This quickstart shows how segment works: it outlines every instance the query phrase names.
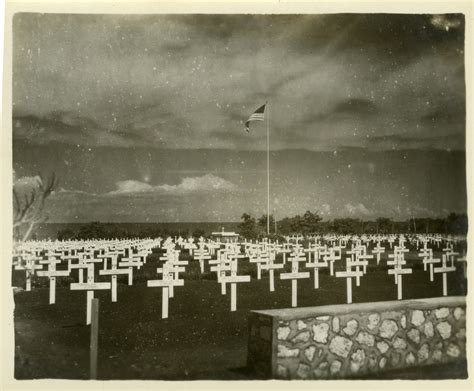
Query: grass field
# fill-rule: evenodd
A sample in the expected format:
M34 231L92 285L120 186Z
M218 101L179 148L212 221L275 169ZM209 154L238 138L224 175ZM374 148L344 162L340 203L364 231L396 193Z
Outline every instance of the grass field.
M147 288L146 279L156 278L157 253L153 253L144 268L134 272L134 286L128 286L119 278L118 303L111 303L109 291L95 292L100 302L98 379L246 379L254 377L245 370L247 347L247 318L250 310L291 307L291 281L281 281L276 273L275 292L269 292L268 274L264 273L261 280L256 279L256 266L244 260L239 263L239 274L252 274L251 282L238 284L237 312L230 312L230 294L223 296L213 274L200 275L198 262L190 262L184 274L185 286L175 288L175 296L170 302L169 319L161 320L161 288ZM19 379L46 378L86 379L89 375L89 326L85 326L86 306L86 292L70 291L66 283L59 278L55 305L48 305L47 278L35 279L32 292L21 291L15 294L15 377ZM298 283L298 307L346 303L346 279L331 277L324 268L320 273L320 289L314 290L312 278ZM353 283L353 302L396 300L397 290L392 276L387 274L385 253L379 267L370 267L357 288ZM407 255L408 265L414 268L413 274L403 276L403 297L407 299L442 296L442 276L437 274L433 283L429 282L429 273L423 271L421 262L415 259L415 251ZM443 370L431 368L424 372L392 374L396 377L425 378L464 377L465 367L451 367ZM459 266L457 272L448 274L448 295L465 295L468 288ZM20 286L24 278L24 272L13 271L13 286ZM336 263L336 270L342 269L343 263ZM108 281L103 277L97 280Z

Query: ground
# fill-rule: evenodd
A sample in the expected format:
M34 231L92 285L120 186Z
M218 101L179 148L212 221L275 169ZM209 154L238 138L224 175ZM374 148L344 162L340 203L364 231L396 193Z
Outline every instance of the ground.
M164 379L168 380L215 379L255 379L254 375L246 369L247 339L247 318L250 310L291 307L291 282L275 279L275 292L269 292L268 274L264 273L261 280L256 280L256 266L244 260L239 265L239 274L252 274L252 282L239 284L237 290L237 312L230 312L230 288L227 295L221 295L220 286L209 272L200 277L198 262L191 262L186 271L184 286L175 288L175 296L170 302L168 319L161 319L161 288L147 288L145 279L156 278L156 258L158 254L154 252L143 269L135 272L133 287L126 285L125 279L119 279L117 303L111 303L109 291L95 292L100 302L98 378L103 379ZM89 378L89 340L90 326L86 326L86 292L69 290L67 277L58 285L55 305L48 305L47 278L36 279L32 292L15 292L14 322L15 326L15 378L20 379L45 378L83 379ZM314 290L312 279L300 281L298 285L298 307L346 303L346 280L329 276L326 269L320 273L320 289ZM380 266L370 268L357 288L353 283L353 302L396 300L397 290L392 276L387 274L384 260ZM437 274L433 283L429 282L429 273L423 271L421 261L412 262L415 253L411 252L407 257L410 266L414 267L413 274L403 276L403 298L441 297L442 291L442 276ZM466 378L465 362L455 366L419 369L384 375L384 378ZM459 270L448 275L448 295L466 294L466 281ZM13 286L24 285L24 272L14 271Z

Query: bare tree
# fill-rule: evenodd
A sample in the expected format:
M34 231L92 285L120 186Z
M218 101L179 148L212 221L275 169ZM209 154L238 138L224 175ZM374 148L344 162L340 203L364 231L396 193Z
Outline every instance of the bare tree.
M40 176L35 187L32 188L28 193L20 194L18 190L13 187L13 228L17 230L20 234L24 227L26 227L24 233L21 237L21 241L27 240L33 229L36 224L46 221L43 211L46 198L51 194L58 185L59 182L54 172L45 182L41 176Z

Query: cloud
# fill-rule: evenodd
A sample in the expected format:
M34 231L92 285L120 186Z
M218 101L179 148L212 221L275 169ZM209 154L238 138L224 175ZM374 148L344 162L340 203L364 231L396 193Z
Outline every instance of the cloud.
M357 115L372 115L377 112L377 108L375 104L371 101L367 99L359 98L351 98L340 102L334 107L333 112L334 114Z
M463 23L463 20L459 19L459 15L439 14L441 15L433 15L430 20L431 24L438 29L448 31L451 29L456 29L460 27Z
M42 182L41 178L38 176L26 176L18 178L15 178L15 171L13 174L13 186L15 190L21 194L28 193L29 193L40 186L41 186Z
M217 192L225 192L237 190L237 186L234 184L224 179L212 174L208 174L198 177L184 177L178 185L172 185L166 184L153 186L147 183L134 180L130 180L120 181L116 183L117 189L106 194L110 195L134 194L139 193L152 193L176 195L183 195L183 194L208 192L212 193Z
M58 195L62 196L63 195L79 195L92 196L96 196L99 194L80 190L74 190L62 188L58 189L60 190L54 191L51 193L56 196Z
M350 203L347 203L344 207L344 208L349 214L354 215L368 215L372 213L361 203L354 205Z
M134 147L148 145L158 148L208 148L265 149L265 128L244 138L242 123L258 105L268 99L271 117L272 149L296 148L329 149L339 145L364 145L365 137L361 129L382 134L396 117L402 117L399 132L416 126L424 114L431 115L425 126L431 125L433 111L458 95L456 103L464 104L463 42L464 24L462 15L449 15L450 24L458 25L447 32L432 24L430 15L351 14L323 15L65 15L20 13L14 17L13 84L14 121L13 136L34 144L65 143L72 144ZM464 127L464 119L450 113L449 117L459 127ZM426 107L426 100L437 101Z

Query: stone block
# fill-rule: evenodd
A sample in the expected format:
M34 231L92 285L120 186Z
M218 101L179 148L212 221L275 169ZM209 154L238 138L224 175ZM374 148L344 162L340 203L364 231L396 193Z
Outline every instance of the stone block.
M448 322L444 321L436 325L436 328L442 339L449 339L452 333L452 327Z
M340 328L340 321L339 317L335 316L332 321L332 329L334 333L338 333Z
M449 309L445 307L440 308L435 310L435 315L437 319L443 319L448 317L449 315Z
M368 317L368 321L367 328L370 330L374 330L378 325L380 321L380 315L377 313L373 313L375 314L370 314Z
M288 337L291 331L290 327L278 327L277 330L277 338L280 340L286 340Z
M402 338L401 337L396 337L393 343L393 346L394 348L399 350L403 350L407 348L407 345L406 341Z
M425 321L425 317L423 311L419 310L413 310L411 316L411 323L416 326L420 326Z
M311 362L313 361L316 350L316 347L314 346L310 346L305 349L304 353L308 361Z
M328 376L328 364L326 361L322 361L314 371L314 374L316 378L323 378Z
M307 326L305 322L301 320L298 320L297 323L297 329L300 330L306 329Z
M329 324L325 323L319 323L321 324L313 325L313 340L319 343L327 343L329 331Z
M387 358L384 356L382 356L379 361L379 367L380 369L384 369L386 365L387 361Z
M389 348L389 345L384 341L382 341L377 343L377 349L383 354L387 352Z
M296 374L298 378L305 379L307 379L310 373L310 366L303 364L300 363L298 366Z
M297 357L299 353L299 349L291 349L287 347L284 345L278 345L278 351L277 356L281 358L284 358Z
M415 355L411 352L409 352L406 357L405 360L406 364L409 365L414 365L416 361Z
M374 370L377 368L377 356L373 354L371 354L368 359L368 363L369 369Z
M382 338L391 339L395 334L398 330L398 328L397 323L393 320L389 319L385 319L382 323L379 329L379 334Z
M400 361L400 354L393 351L392 352L390 357L391 359L391 365L395 367L396 365L397 367Z
M342 365L341 361L337 360L333 360L330 366L330 373L331 375L335 375L339 373L341 369Z
M364 350L362 349L357 349L351 356L350 364L350 368L353 373L355 373L359 371L363 366L365 361L366 355Z
M434 335L434 327L432 322L431 321L427 321L424 326L424 333L427 338L432 338Z
M407 334L408 338L415 343L418 344L420 343L420 333L418 329L413 328L409 330Z
M465 313L464 309L460 307L456 307L453 312L453 315L456 320L460 320L464 315Z
M407 319L405 314L403 314L400 320L401 327L404 329L406 328L406 325Z
M434 361L441 361L442 357L442 351L438 349L433 352L432 357Z
M429 357L429 345L426 343L421 346L417 353L417 357L419 362L423 362L427 360Z
M340 336L335 336L331 341L329 345L329 350L336 355L343 358L347 358L348 355L352 347L353 343L352 341L344 337Z
M456 358L460 356L461 352L460 348L455 344L454 343L450 343L446 351L446 354L451 357Z
M371 347L374 346L375 342L375 337L372 335L364 331L360 331L356 338L356 341L360 344L366 345Z
M343 330L343 331L346 335L351 336L355 334L357 330L358 326L358 324L357 320L353 319L347 322L346 326Z
M308 342L310 338L310 332L308 331L303 331L296 335L291 341L294 343L301 343Z

